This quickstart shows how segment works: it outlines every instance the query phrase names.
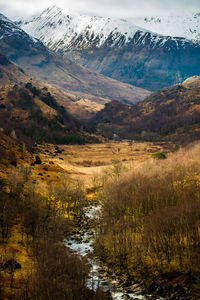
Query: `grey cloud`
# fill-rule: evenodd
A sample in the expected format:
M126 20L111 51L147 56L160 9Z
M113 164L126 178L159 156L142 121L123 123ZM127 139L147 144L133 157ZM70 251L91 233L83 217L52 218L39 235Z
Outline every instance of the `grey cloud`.
M38 12L53 4L60 6L68 10L69 9L79 11L77 12L87 13L91 15L97 15L117 17L129 17L139 15L148 15L165 14L171 12L179 12L179 13L190 10L200 10L200 4L199 0L133 0L72 0L42 0L44 1L38 0L31 1L23 0L9 0L9 2L6 0L1 0L0 7L0 11L5 14L9 17L13 17L15 16L20 17L29 16Z

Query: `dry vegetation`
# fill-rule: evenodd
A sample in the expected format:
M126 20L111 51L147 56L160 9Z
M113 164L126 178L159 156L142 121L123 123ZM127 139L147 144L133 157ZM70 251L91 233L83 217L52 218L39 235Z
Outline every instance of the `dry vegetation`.
M82 208L87 204L86 191L89 200L94 191L113 178L118 181L114 193L111 189L114 185L112 181L110 186L112 196L105 207L113 225L112 229L108 226L106 214L104 222L105 236L100 237L100 247L106 254L107 262L117 267L123 276L127 276L127 271L124 267L130 258L122 253L116 253L112 248L113 241L110 237L111 233L117 241L115 222L113 218L117 210L118 217L126 213L123 204L129 205L128 199L123 198L126 194L124 190L125 186L120 178L120 172L126 170L127 182L131 171L136 169L144 172L140 165L151 158L152 153L160 151L165 153L169 157L176 146L172 143L137 143L129 141L119 142L107 142L102 144L80 145L43 145L37 146L32 154L2 133L1 142L1 155L0 165L1 169L0 205L0 238L1 264L0 271L1 281L0 290L2 299L48 299L107 299L108 295L102 295L101 290L94 294L85 287L88 271L88 266L84 261L68 252L61 242L65 236L73 230L74 217L80 221L82 214ZM121 217L117 226L122 226L121 232L126 234L128 244L124 245L124 237L120 237L121 244L126 251L133 249L132 241L128 241L131 223L126 224L126 217L121 225ZM106 243L106 238L111 241L111 249ZM122 195L118 198L117 189L121 189ZM130 276L134 262L131 257ZM148 177L149 168L145 167L146 177ZM100 251L101 258L105 258ZM159 166L159 161L155 165Z
M57 147L49 145L40 146L40 155L44 164L50 164L50 169L51 170L55 169L56 172L63 170L73 177L88 181L91 181L92 178L99 175L109 167L113 166L113 161L119 161L129 170L152 156L151 154L158 151L164 151L166 154L172 152L176 144L163 142L159 143L135 142L128 141L120 142L113 142L111 141L100 144L80 145L64 145ZM54 162L53 166L50 162Z
M189 149L182 150L165 160L153 160L142 164L129 173L107 179L102 196L103 202L103 217L100 231L96 243L96 251L115 273L129 285L134 282L139 282L146 286L147 291L171 299L199 299L200 279L200 262L199 258L200 232L200 164L199 160L200 150L199 143Z
M85 261L78 256L72 254L63 244L63 240L72 228L74 215L81 220L82 207L85 205L85 198L82 187L76 182L65 176L59 179L59 183L55 182L48 186L43 185L41 190L41 184L37 183L30 167L20 166L13 169L7 170L7 179L0 180L0 277L0 299L53 299L70 299L90 299L92 300L109 299L109 295L106 296L101 290L94 292L85 287L89 269Z

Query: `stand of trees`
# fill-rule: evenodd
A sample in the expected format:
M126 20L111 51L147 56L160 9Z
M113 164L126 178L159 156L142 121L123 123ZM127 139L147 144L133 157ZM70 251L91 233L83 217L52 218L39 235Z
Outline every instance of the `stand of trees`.
M136 168L131 175L118 176L106 183L104 189L103 215L101 227L96 242L96 251L115 273L125 280L129 286L138 281L143 283L149 293L155 293L168 299L200 299L200 254L199 250L200 242L200 178L199 143L194 148L184 151L180 151L172 157L162 161L156 161L145 164L140 168Z
M81 187L77 185L74 186L69 180L63 179L59 185L50 186L46 197L40 195L35 187L28 167L22 167L10 172L7 180L1 179L0 182L0 247L3 246L7 254L6 259L2 252L0 258L0 299L14 299L27 300L31 299L52 300L58 299L75 300L79 299L83 300L87 299L91 300L110 299L100 289L95 292L88 289L86 284L88 276L89 268L86 261L79 256L71 253L64 245L63 240L67 233L71 230L72 222L68 208L76 214L80 214L84 198ZM31 267L27 270L27 274L16 282L15 275L16 269L24 267L19 264L14 253L12 257L8 257L9 247L9 239L12 234L13 228L17 223L21 229L20 233L21 237L20 243L24 248L27 256L31 259L32 263ZM8 294L8 287L11 290L17 286L14 294ZM6 282L5 272L8 272L10 282ZM70 199L66 204L66 199Z

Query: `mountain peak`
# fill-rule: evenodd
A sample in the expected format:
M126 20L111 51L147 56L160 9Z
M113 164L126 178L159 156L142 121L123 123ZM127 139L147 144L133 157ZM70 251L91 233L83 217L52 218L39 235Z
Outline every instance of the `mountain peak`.
M193 88L200 87L200 76L194 76L187 78L182 84L184 87L189 88Z
M74 47L75 44L77 48L85 47L92 45L90 44L100 47L108 41L109 46L122 45L127 42L139 31L145 33L148 31L135 25L134 23L124 19L108 18L96 16L90 16L78 14L69 9L66 11L56 6L51 6L45 10L39 15L34 17L30 21L22 22L21 27L29 34L36 37L46 44L49 47L54 50L62 49L63 47L68 48Z
M0 21L3 21L13 23L13 22L4 15L0 13Z
M181 39L181 34L172 36L169 34L164 36L161 32L155 33L147 28L149 23L151 28L153 24L160 24L162 28L162 22L164 22L166 28L171 26L171 22L176 19L171 18L167 24L161 17L138 19L122 19L83 15L73 12L69 9L66 11L55 5L45 9L40 15L33 17L30 21L22 22L20 25L27 33L39 39L46 45L53 50L64 53L72 49L88 49L104 47L116 47L120 48L128 44L133 44L139 47L145 46L150 48L161 47L165 48L170 51L176 48L188 47L188 45L191 41L184 38ZM146 26L146 30L142 27L135 25L136 23ZM198 22L199 15L196 14L195 17ZM198 31L200 35L200 27Z

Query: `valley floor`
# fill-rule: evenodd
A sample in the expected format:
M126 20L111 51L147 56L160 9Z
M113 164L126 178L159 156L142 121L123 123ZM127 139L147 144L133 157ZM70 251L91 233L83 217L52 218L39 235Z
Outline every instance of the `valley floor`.
M99 144L75 145L60 145L59 147L52 145L43 145L39 147L39 154L42 160L43 164L50 166L49 171L43 172L43 165L34 167L36 173L41 171L45 180L55 179L55 173L60 172L67 172L70 176L84 180L88 184L92 184L91 180L104 172L108 168L113 166L117 161L122 163L123 167L127 168L127 171L132 171L130 170L146 160L150 159L152 153L160 151L167 154L172 152L175 147L175 143L165 142L133 142L125 141L117 142L112 141ZM51 177L47 177L48 174Z
M78 229L70 223L75 215L75 223L81 221L80 214L81 210L95 199L95 192L103 187L106 176L118 176L122 172L128 174L146 161L153 162L152 154L156 152L164 152L168 158L177 147L174 143L162 142L155 142L112 141L101 144L73 145L53 145L49 144L35 145L34 154L22 153L15 151L18 165L6 170L5 166L1 165L0 172L0 177L4 178L8 177L9 184L7 189L1 187L2 197L6 198L8 193L8 202L19 198L20 206L16 201L14 210L11 215L16 217L12 220L8 213L8 237L4 239L0 244L4 266L10 257L20 263L20 268L16 270L11 264L12 269L0 269L1 277L5 285L0 285L5 299L15 299L15 292L19 295L20 288L26 286L26 273L31 278L27 284L27 293L41 293L41 286L37 286L34 277L42 278L41 281L46 279L47 274L38 273L34 274L37 268L36 266L43 267L42 263L47 263L53 253L48 254L46 258L33 254L40 247L43 255L43 251L48 251L48 246L42 244L40 235L46 234L49 241L55 243L55 252L59 241L59 235L61 236L67 232L68 236ZM66 230L60 233L58 228L59 224L55 223L55 233L58 237L54 238L51 231L43 232L43 214L49 214L49 209L53 217L58 216L63 223L65 218L68 222L65 224ZM23 170L23 180L18 172L22 166L30 168L30 174L25 174L26 169ZM31 176L27 189L24 175ZM100 300L111 299L101 295L94 299ZM66 256L67 264L66 262L66 269L70 263L69 256ZM89 297L93 297L86 289L85 292ZM54 260L54 265L51 270L54 273L53 267L57 267ZM83 271L88 268L83 264ZM35 213L36 220L31 218ZM64 199L68 198L68 204ZM62 254L62 248L58 249ZM47 223L47 227L52 225ZM30 270L26 268L30 265ZM70 278L71 274L66 274ZM17 188L20 183L20 189ZM76 258L71 258L74 259L76 264Z

